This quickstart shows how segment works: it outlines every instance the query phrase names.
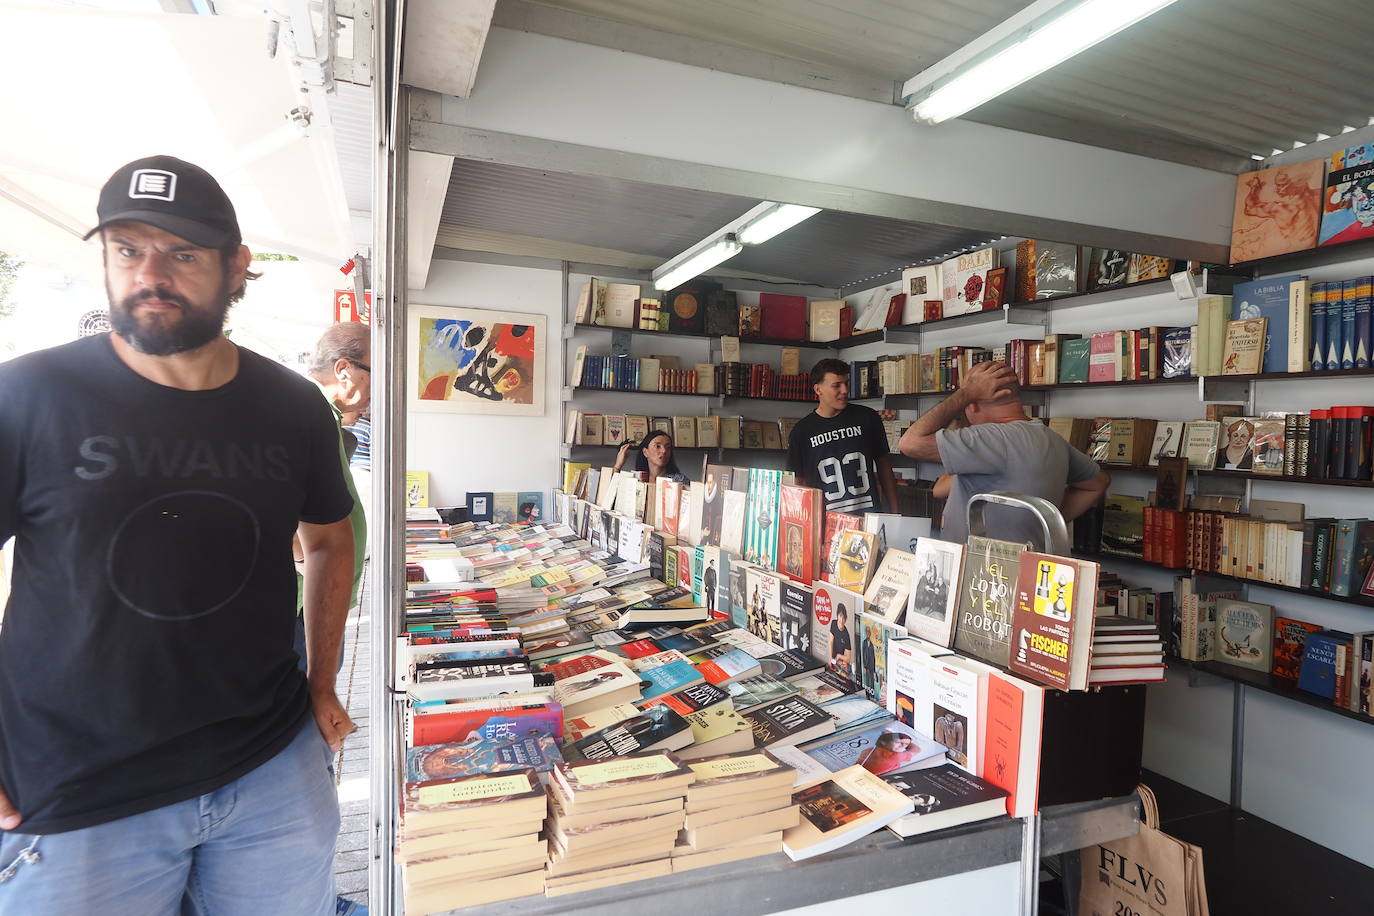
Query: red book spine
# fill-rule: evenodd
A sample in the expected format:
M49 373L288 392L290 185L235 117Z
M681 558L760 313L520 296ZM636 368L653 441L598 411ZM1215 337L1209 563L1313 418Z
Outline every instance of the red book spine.
M1157 562L1155 555L1155 536L1154 507L1145 506L1143 510L1143 534L1142 559L1146 562Z

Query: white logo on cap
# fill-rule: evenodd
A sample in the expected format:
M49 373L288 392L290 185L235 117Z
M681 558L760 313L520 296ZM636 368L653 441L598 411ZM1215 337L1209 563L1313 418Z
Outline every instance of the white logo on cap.
M158 199L170 202L174 201L177 178L176 174L169 171L158 169L140 169L133 172L129 193L130 198Z

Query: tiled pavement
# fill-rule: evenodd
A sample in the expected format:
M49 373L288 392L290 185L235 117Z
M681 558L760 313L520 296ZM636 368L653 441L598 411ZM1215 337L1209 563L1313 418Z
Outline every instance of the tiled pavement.
M368 898L369 760L370 647L368 642L369 620L366 610L368 605L365 572L363 596L359 606L350 613L346 629L343 663L338 679L338 695L358 729L346 739L336 764L342 822L336 848L335 869L337 891L340 896L365 904Z

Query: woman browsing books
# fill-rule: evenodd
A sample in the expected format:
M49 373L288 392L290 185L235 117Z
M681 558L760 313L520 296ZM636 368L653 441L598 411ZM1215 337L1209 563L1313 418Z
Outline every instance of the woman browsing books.
M678 468L673 452L673 440L667 432L657 429L638 444L627 442L620 447L614 467L615 472L620 472L627 458L632 450L637 450L634 471L647 474L647 482L652 485L657 478L662 477L681 483L688 483L688 478Z

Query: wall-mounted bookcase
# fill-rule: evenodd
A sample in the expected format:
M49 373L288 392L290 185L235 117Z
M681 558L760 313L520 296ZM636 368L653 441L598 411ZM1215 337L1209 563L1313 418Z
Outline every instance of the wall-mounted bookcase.
M1195 661L1171 659L1171 664L1186 667L1191 682L1195 681L1195 672L1200 672L1276 696L1368 725L1374 725L1374 717L1338 706L1323 697L1298 689L1294 682L1268 673L1242 668L1219 662Z
M1350 487L1368 489L1374 488L1374 480L1357 480L1316 478L1268 474L1252 471L1216 469L1200 469L1192 468L1188 470L1191 476L1233 480L1325 486ZM1120 472L1145 474L1151 476L1157 475L1158 468L1152 466L1124 465L1099 462L1100 466L1110 473Z
M565 339L571 339L572 333L582 331L605 332L622 332L633 335L651 338L668 338L715 341L719 340L720 336L701 333L662 331L613 327L583 323L578 323L565 327ZM751 337L739 339L742 346L793 347L815 349L835 349L835 342L822 342Z

